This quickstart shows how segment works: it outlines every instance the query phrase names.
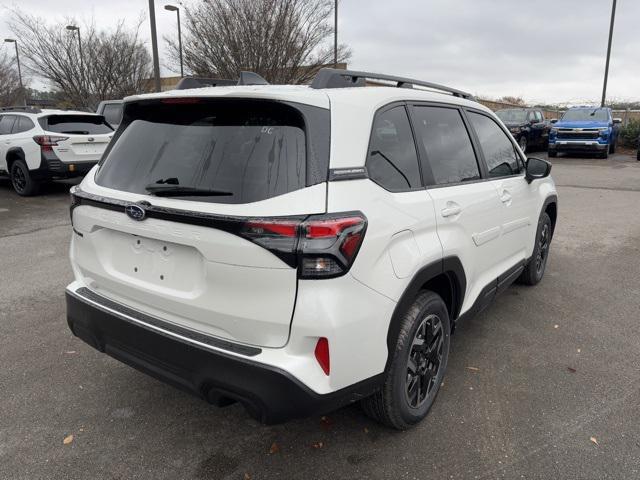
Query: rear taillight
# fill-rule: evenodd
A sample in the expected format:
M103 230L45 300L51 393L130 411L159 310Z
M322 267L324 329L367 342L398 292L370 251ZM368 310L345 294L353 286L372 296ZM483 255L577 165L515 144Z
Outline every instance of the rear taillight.
M352 214L311 217L304 222L301 227L301 238L299 248L301 258L299 270L301 278L327 278L339 276L349 270L363 241L366 228L366 218L360 213Z
M40 135L38 136L34 136L33 139L37 144L41 146L42 151L51 151L53 146L57 146L59 142L63 141L69 138L64 136L58 136Z
M329 278L340 276L347 272L355 259L365 234L366 226L366 218L360 213L309 216L305 219L252 219L243 223L240 235L272 252L290 265L298 267L299 276L306 279Z

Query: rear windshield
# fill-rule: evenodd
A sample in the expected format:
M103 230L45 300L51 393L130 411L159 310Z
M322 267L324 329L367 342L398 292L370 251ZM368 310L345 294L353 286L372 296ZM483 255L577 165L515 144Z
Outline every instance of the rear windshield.
M272 101L242 100L169 99L161 101L148 101L127 105L120 132L103 161L95 180L101 186L141 194L150 194L149 185L167 185L226 193L218 196L196 195L175 197L184 200L205 201L215 203L246 203L259 201L294 191L326 180L328 168L329 128L329 111L325 109Z
M95 135L112 133L113 129L107 124L103 116L97 115L50 115L48 116L39 118L39 123L45 131L66 134Z

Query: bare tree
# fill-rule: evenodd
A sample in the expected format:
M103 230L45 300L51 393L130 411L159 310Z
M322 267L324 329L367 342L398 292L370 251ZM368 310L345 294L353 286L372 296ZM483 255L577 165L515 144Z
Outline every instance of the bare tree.
M185 65L193 74L223 78L237 78L239 70L249 70L259 74L272 83L303 83L309 81L322 66L333 63L333 48L325 43L333 33L332 15L333 11L333 2L326 0L197 0L193 5L183 7L186 17L183 46ZM179 58L177 41L165 37L171 61L171 68L179 72ZM338 51L338 62L346 62L351 54L348 48L341 44Z
M526 102L524 101L522 97L510 96L503 96L496 101L500 102L519 106L526 106Z
M19 79L16 67L16 62L13 55L9 55L5 50L0 53L0 106L7 106L19 104L21 98Z
M45 20L14 10L8 26L20 40L21 55L25 58L25 68L34 75L48 80L53 88L60 91L64 103L71 107L93 110L101 100L119 98L146 90L150 73L150 56L139 36L141 21L132 29L127 28L123 21L118 22L112 31L98 31L93 23L80 26L82 38L82 53L84 61L81 61L77 33L65 29L66 25L77 23L72 19L67 19L63 22L48 24Z

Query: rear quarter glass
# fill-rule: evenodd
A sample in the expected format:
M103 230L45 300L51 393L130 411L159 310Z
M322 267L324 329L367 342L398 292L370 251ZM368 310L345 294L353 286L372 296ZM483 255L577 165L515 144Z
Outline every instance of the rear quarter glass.
M229 195L178 197L182 200L217 203L243 204L265 200L326 181L328 174L330 131L330 110L300 104L268 100L191 98L147 100L126 104L122 123L115 140L106 155L95 178L96 184L109 188L139 194L150 194L146 187L153 183L225 192Z

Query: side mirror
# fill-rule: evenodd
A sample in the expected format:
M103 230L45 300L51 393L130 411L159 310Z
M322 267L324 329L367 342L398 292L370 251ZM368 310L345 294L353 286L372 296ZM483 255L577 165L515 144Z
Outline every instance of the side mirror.
M525 178L529 184L534 180L548 177L551 171L552 165L551 163L542 159L534 157L527 158Z
M551 119L550 122L552 124L554 124L558 122L558 119Z
M613 123L616 124L621 124L623 119L615 117L617 118L613 118Z

